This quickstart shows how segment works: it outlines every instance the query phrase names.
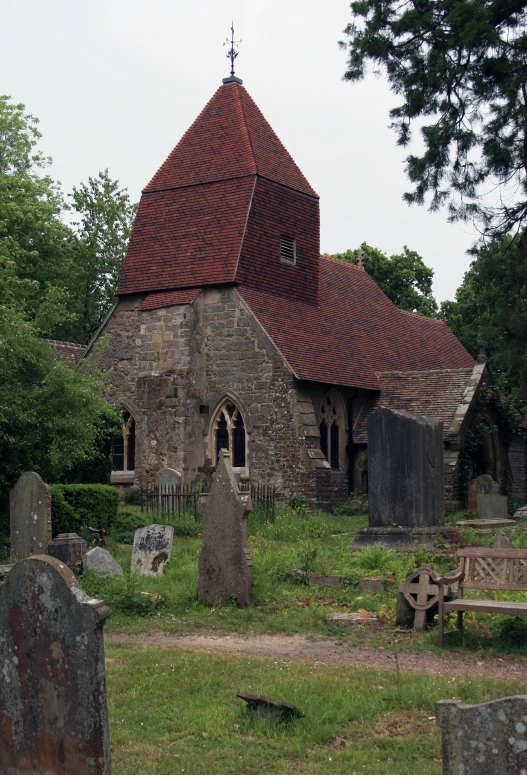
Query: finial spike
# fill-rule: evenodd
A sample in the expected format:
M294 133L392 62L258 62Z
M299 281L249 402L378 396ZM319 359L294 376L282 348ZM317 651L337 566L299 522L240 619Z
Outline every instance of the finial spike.
M231 48L227 54L227 58L231 60L231 68L230 77L233 78L235 77L234 62L237 57L239 53L237 50L238 46L242 43L241 39L237 41L234 40L234 19L232 19L231 30L231 39L226 38L225 42L223 44L224 46L230 44ZM225 81L228 79L224 79L224 83Z

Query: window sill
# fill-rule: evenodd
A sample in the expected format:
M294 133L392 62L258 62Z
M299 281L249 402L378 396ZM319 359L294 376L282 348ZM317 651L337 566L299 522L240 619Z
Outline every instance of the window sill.
M111 484L129 484L133 485L135 482L135 471L112 471L110 476L110 480Z

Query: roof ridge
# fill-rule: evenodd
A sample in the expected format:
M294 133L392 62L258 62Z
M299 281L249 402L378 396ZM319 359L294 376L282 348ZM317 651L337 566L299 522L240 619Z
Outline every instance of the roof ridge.
M70 347L73 347L81 349L85 349L88 345L68 341L66 340L58 340L44 337L40 339L42 341L56 345L66 345Z
M244 87L238 84L232 84L237 87L235 94L237 98L238 109L241 113L242 123L241 129L245 144L250 154L252 161L252 165L254 170L254 174L258 174L258 169L247 122L244 106L241 97L241 91Z
M357 265L343 259L340 259L326 253L322 253L324 254L320 254L320 258L328 260L339 264L343 266L349 267L359 271L363 271L363 268L358 266Z
M417 312L413 312L397 307L399 312L416 318L429 321L434 323L438 323L446 325L444 321L438 318L433 318Z
M400 375L423 374L428 374L432 373L434 374L460 372L458 373L472 372L474 366L469 366L465 367L459 367L435 369L424 369L398 370L376 371L375 374L379 377L385 375Z

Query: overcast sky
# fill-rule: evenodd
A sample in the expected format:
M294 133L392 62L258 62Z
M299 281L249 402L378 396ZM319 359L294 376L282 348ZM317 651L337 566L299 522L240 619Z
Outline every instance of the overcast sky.
M142 189L230 71L223 44L234 16L236 37L243 39L235 71L321 199L321 251L331 253L356 247L364 241L391 254L401 251L404 244L419 252L435 273L434 292L439 301L453 296L471 261L465 252L475 239L469 226L448 225L445 212L430 215L425 208L404 205L401 194L409 188L404 173L405 151L397 147L387 112L396 103L382 78L370 77L359 85L342 82L346 57L337 44L350 17L348 0L149 0L91 0L90 4L69 0L20 0L3 5L2 17L2 44L0 51L1 90L40 119L41 149L53 158L52 177L61 181L65 191L107 167L137 202Z

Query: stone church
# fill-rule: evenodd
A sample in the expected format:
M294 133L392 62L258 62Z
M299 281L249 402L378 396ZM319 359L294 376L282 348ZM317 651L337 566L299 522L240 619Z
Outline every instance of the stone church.
M476 363L443 322L399 310L361 267L320 255L319 198L237 77L229 77L223 83L143 191L115 303L87 352L97 367L111 373L110 399L124 407L123 437L114 443L112 482L122 485L151 485L158 469L178 469L187 485L204 480L212 473L221 448L228 449L238 476L275 485L281 498L303 493L311 503L325 505L367 488L367 419L376 406L388 406L440 418L444 428L447 498L455 508L457 497L457 461L474 398L482 380L491 379L483 357ZM510 465L496 437L483 455L481 468L499 479L502 467ZM517 486L525 488L525 458L523 449L523 479Z

